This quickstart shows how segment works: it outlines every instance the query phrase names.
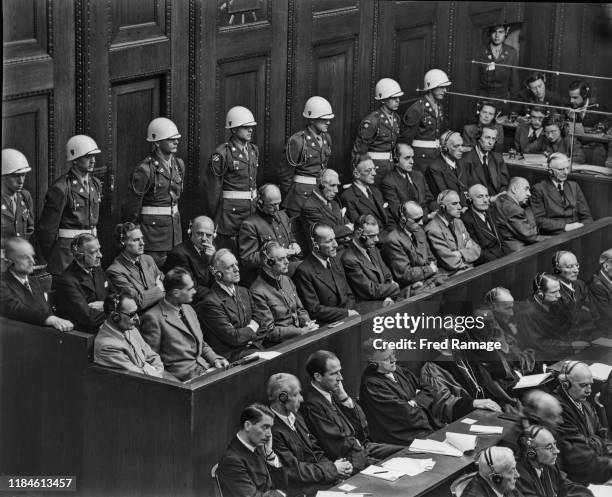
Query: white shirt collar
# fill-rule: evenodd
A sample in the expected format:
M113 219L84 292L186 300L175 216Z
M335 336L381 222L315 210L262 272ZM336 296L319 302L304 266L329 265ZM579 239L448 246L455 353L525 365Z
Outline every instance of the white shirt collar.
M327 269L327 265L329 261L329 259L327 260L324 259L317 254L313 251L312 254L321 264L323 267Z
M271 410L284 422L293 430L295 431L295 425L296 417L293 412L289 412L289 414L288 415L284 415L280 413L274 409Z
M256 447L252 445L241 437L240 433L237 433L237 437L240 442L251 452L254 453L256 449Z
M227 293L232 297L236 295L236 289L235 285L232 287L231 288L225 284L220 281L217 281L218 285Z
M11 271L10 271L13 276L23 285L25 286L29 281L27 275L24 277L18 276L15 272Z
M333 403L331 393L325 391L320 388L313 382L311 382L311 384L315 390L316 390L322 394L328 401L331 405Z
M456 161L452 159L445 154L442 154L442 156L445 161L451 168L456 169Z
M353 184L362 191L365 195L369 197L368 193L367 192L367 187L359 183L355 182Z

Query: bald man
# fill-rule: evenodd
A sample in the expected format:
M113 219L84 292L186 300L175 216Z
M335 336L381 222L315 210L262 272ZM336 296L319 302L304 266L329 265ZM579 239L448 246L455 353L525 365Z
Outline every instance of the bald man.
M425 227L426 234L440 266L445 269L454 272L472 268L475 261L481 256L481 248L471 237L460 218L462 210L459 195L455 191L445 190L438 195L439 208L437 213Z
M598 324L604 329L612 329L612 248L603 252L599 258L599 271L593 275L588 284L588 288L593 308L598 317Z
M497 216L497 229L503 239L512 252L526 246L543 240L549 237L540 235L532 209L529 205L529 201L531 197L531 191L530 186L527 180L521 177L514 177L510 179L507 194L500 196L494 206Z
M49 326L61 331L69 331L73 329L72 322L55 316L50 307L37 279L31 277L34 271L35 254L32 245L22 237L12 237L5 241L5 259L8 267L2 274L0 282L0 315L12 319L40 326Z
M488 188L481 184L474 184L468 190L468 200L469 208L460 216L463 222L473 240L481 247L481 254L474 264L477 265L496 260L512 252L502 237L497 228L497 214L494 208L491 207L492 202L489 195Z
M165 273L176 267L182 267L186 269L191 273L195 286L196 293L193 298L193 306L201 301L205 295L209 292L213 281L209 268L213 256L216 250L214 242L216 237L216 228L212 219L206 216L198 216L191 221L188 232L189 238L173 248L173 250L169 253L164 266Z
M593 379L590 369L586 364L576 361L567 361L563 363L559 377L559 384L554 393L563 408L562 421L559 427L559 437L562 469L566 472L571 480L584 484L597 483L603 483L612 478L612 452L607 430L602 427L594 407L588 399L592 392Z
M461 495L464 497L518 497L523 495L516 487L517 479L519 475L516 468L516 462L512 450L506 447L493 446L485 449L481 452L478 461L478 473L468 484Z

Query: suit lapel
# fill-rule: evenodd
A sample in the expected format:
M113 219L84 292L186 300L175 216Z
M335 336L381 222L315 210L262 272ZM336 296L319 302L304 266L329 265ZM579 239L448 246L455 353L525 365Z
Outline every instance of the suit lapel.
M198 341L192 332L187 327L180 318L177 312L173 309L163 300L160 303L160 309L167 323L180 331L185 334L198 343Z
M334 293L338 293L338 289L336 286L334 278L332 274L333 268L333 263L330 259L331 269L325 269L313 255L312 264L315 272L319 280L331 289Z

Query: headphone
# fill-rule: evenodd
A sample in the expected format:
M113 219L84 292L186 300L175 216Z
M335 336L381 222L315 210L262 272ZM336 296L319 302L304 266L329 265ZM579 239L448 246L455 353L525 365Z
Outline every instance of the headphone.
M82 252L78 252L78 250L79 246L83 243L83 239L91 234L87 233L80 233L74 237L71 241L70 246L71 251L75 254L82 254Z
M283 404L287 402L288 400L288 394L286 391L282 391L278 394L278 398L279 402L283 403Z
M536 425L532 425L524 431L524 435L520 438L524 451L525 449L525 456L529 459L536 459L537 455L534 445L534 440L538 434L542 430L542 426Z
M559 263L560 265L560 259L565 255L571 253L565 250L561 250L556 252L555 253L552 258L552 259L553 274L557 274L561 273Z
M112 307L110 319L114 322L117 323L121 320L121 316L119 315L118 310L120 303L120 296L116 294L112 294L110 297L112 302Z
M583 81L576 80L571 82L569 86L569 90L572 91L579 88L581 98L586 99L584 100L591 98L591 91L592 91L591 87L588 83Z
M400 142L397 142L394 146L392 150L392 160L396 165L399 161L400 153L399 148Z
M572 384L569 379L569 375L574 368L579 364L584 364L580 361L572 360L566 360L563 364L561 371L559 373L557 378L562 389L566 391L570 389Z
M371 360L368 360L367 369L369 370L376 371L378 368L378 363Z
M274 240L269 240L264 243L261 250L261 254L263 259L263 263L268 266L272 267L276 264L276 260L270 256L270 249L274 246L281 246L278 242Z
M316 222L311 225L309 233L309 238L310 238L313 249L314 250L318 251L320 250L320 246L318 242L315 237L315 233L318 228L323 225L320 223Z
M487 292L485 295L484 299L486 303L490 304L494 304L500 292L504 291L508 291L505 288L501 287L495 287Z
M542 286L546 273L542 272L543 273L537 273L532 283L532 288L533 290L538 296L543 297L543 290Z
M494 468L491 451L491 446L485 450L484 455L485 461L487 465L491 471L490 475L492 482L499 486L502 483L503 479L502 475L496 472Z
M441 211L446 212L447 208L445 204L443 203L449 194L453 192L453 190L447 189L438 194L436 201Z
M448 152L448 142L452 136L452 135L457 134L458 134L458 132L450 130L449 130L442 134L442 135L440 139L440 145L443 152Z

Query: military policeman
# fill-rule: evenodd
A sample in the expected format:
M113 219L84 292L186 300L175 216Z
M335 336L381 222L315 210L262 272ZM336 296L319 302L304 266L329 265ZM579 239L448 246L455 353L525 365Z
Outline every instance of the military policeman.
M53 275L59 275L71 264L73 257L70 246L72 240L77 234L86 233L96 235L96 227L98 222L102 190L101 183L93 174L97 154L101 153L96 143L91 137L84 135L75 135L69 139L66 145L67 160L71 163L71 168L67 173L61 176L49 187L37 228L38 243L47 262L47 271Z
M440 156L439 141L440 136L448 127L448 123L442 103L447 89L451 82L445 72L439 69L431 69L424 76L424 90L426 94L407 109L402 119L401 130L401 141L412 145L415 155L414 160L415 168L424 173L433 160Z
M140 224L146 249L145 253L151 256L159 267L162 267L169 251L182 242L182 235L178 201L182 193L185 173L184 161L175 156L181 136L175 124L167 118L159 117L152 120L148 125L146 141L152 143L153 153L142 161L134 170L124 206L124 221Z
M2 150L2 168L1 229L2 259L4 254L4 243L8 238L17 236L28 240L34 230L33 201L30 193L23 187L26 175L31 169L25 156L18 150L8 148Z
M308 99L304 107L303 116L308 119L309 124L306 129L296 133L289 138L286 147L286 158L290 169L285 169L281 184L281 190L284 194L283 206L292 218L300 214L303 206L315 187L317 179L322 170L326 169L331 152L331 138L328 132L329 125L334 117L331 105L324 97L314 96Z
M218 146L209 161L209 166L205 179L205 186L206 198L209 216L217 223L217 249L226 248L237 254L238 250L237 238L240 225L243 220L256 211L257 185L257 173L259 153L258 147L252 143L253 133L253 127L257 124L251 111L245 107L235 106L227 112L225 128L230 130L231 134L229 141Z
M515 96L519 89L518 73L514 67L501 67L495 64L502 64L505 66L516 66L518 63L518 54L515 48L505 43L510 30L510 25L503 22L499 22L488 28L489 43L483 47L479 56L482 61L488 64L480 66L480 88L484 95L490 97L504 99L508 99ZM502 111L508 111L505 107Z
M383 78L377 82L375 89L375 100L380 101L382 104L380 108L371 113L363 119L359 127L353 148L353 158L366 153L372 158L376 167L375 185L378 187L387 174L393 169L392 151L397 141L400 129L400 118L396 112L399 106L399 97L404 94L396 81L389 78Z

